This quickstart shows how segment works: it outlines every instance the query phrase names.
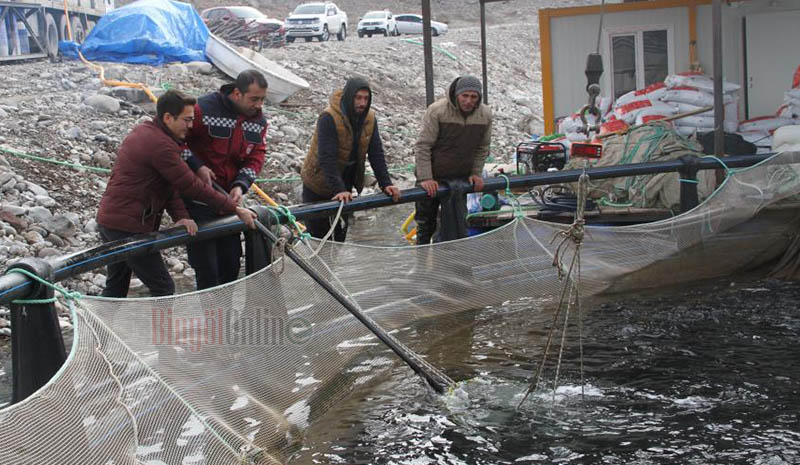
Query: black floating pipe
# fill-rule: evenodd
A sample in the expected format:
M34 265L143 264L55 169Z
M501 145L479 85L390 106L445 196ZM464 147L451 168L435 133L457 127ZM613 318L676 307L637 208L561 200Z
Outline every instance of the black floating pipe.
M128 257L150 253L163 249L198 241L220 237L245 230L245 226L237 216L230 216L209 223L199 230L195 236L189 236L184 228L180 227L152 233L134 236L122 240L105 243L78 253L57 258L50 262L54 270L53 280L57 282L106 265L124 260ZM16 272L0 276L0 305L29 296L33 288L30 279Z
M679 171L680 179L680 206L682 214L696 207L699 203L698 190L697 171L698 158L694 155L687 155L680 158L685 166Z
M129 256L138 255L197 241L214 238L243 231L246 227L235 215L206 224L194 237L189 237L184 228L176 228L104 244L82 252L52 260L55 281L59 281L108 264L120 261ZM484 180L484 192L499 191L508 187L515 188L575 182L584 170L570 170L514 176L489 178ZM591 179L601 179L675 172L685 169L685 164L680 159L662 162L633 164L586 169ZM0 276L0 305L28 296L31 291L31 282L27 277L14 273ZM296 206L288 210L299 220L335 215L339 207L339 202L330 201ZM383 194L376 194L357 198L343 207L344 213L381 207L395 204L391 198ZM762 154L725 157L721 159L728 168L737 168L751 166L767 159L775 154ZM426 198L426 193L421 187L403 190L399 203L408 203ZM724 168L715 158L700 158L695 168L703 170ZM800 163L800 152L796 152L784 163ZM440 185L437 195L442 196L450 192L446 186ZM288 221L285 214L273 210L282 222ZM254 207L255 212L267 211L268 207Z
M562 171L509 176L508 178L496 177L484 179L484 192L499 191L509 187L513 189L523 187L576 182L584 170ZM631 164L587 169L587 173L591 179L602 179L656 174L682 171L685 167L685 163L679 159L664 162ZM289 210L297 219L314 218L335 215L340 203L333 201L329 201L297 206ZM394 203L390 197L382 194L360 197L343 206L343 213L388 206ZM767 159L774 154L761 154L726 157L722 159L726 167L735 168L751 166ZM402 191L399 203L405 203L425 199L427 195L423 188L415 188ZM714 158L699 158L696 165L697 170L718 169L724 167ZM450 191L441 183L436 195L441 197ZM800 162L800 153L794 157L793 162ZM282 214L282 221L286 220Z
M385 344L431 386L437 393L442 394L445 390L454 385L453 381L445 377L439 376L435 373L430 373L413 358L401 344L361 311L340 292L331 285L329 280L324 278L304 259L297 254L292 247L286 247L285 254L294 262L318 284L322 287ZM278 237L259 221L255 225L271 242L277 243Z
M54 303L49 301L54 295L54 290L37 282L33 285L29 295L35 301L15 303L11 305L12 351L13 379L12 402L16 403L26 398L48 382L58 371L66 359L66 351L57 314ZM41 258L24 258L10 267L29 272L47 281L53 281L53 269L51 264Z

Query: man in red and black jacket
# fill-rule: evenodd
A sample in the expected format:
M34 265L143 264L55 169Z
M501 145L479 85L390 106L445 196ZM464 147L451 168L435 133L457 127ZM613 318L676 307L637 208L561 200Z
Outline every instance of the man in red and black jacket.
M230 197L216 191L195 175L181 159L181 153L185 146L183 141L193 122L195 99L171 89L158 99L156 118L135 127L120 146L110 179L101 200L97 217L101 239L108 242L159 230L163 211L167 211L176 225L185 227L190 235L197 233L197 225L189 216L181 197L195 198L226 214L236 213L249 227L254 228L255 213L240 207ZM130 257L125 261L109 265L103 297L123 297L127 295L132 271L147 286L154 297L174 294L174 283L159 252Z
M239 74L234 83L223 85L220 90L200 98L194 110L194 123L187 137L189 151L184 152L184 159L200 178L209 184L218 183L238 205L262 168L265 158L267 122L262 110L268 84L263 74L255 70L246 70ZM227 236L221 238L189 244L187 248L189 261L196 274L197 290L206 289L238 279L241 254L240 236ZM194 220L201 223L221 218L220 212L211 206L184 198L187 210Z

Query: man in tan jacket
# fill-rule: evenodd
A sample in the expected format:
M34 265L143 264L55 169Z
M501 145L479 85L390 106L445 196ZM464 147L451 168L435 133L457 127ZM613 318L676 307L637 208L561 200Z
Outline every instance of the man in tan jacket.
M482 103L482 84L475 76L463 76L454 80L449 87L448 96L437 101L428 108L423 119L422 128L415 147L416 172L417 184L428 192L429 198L416 203L417 244L429 244L436 231L440 200L436 197L439 183L444 180L454 180L467 181L472 184L475 191L481 191L483 187L482 173L484 164L488 155L491 137L492 116L490 107ZM452 201L463 203L465 212L466 195L461 195ZM460 230L466 230L466 217L457 220L462 221ZM454 238L452 234L444 234L448 238Z

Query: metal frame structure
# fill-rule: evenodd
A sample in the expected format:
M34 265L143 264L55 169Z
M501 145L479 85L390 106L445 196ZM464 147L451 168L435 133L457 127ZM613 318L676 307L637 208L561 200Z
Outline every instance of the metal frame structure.
M426 86L426 101L428 106L434 102L435 96L433 77L432 43L431 28L431 17L430 0L422 0L423 34L425 76ZM480 0L481 47L482 73L483 94L482 99L484 103L489 103L486 41L486 23L485 4L508 0Z
M47 43L47 29L45 19L45 8L40 5L18 3L0 2L0 25L9 17L14 19L12 24L16 25L16 21L21 21L24 25L29 35L38 51L25 54L0 56L0 62L7 61L14 61L24 59L29 59L44 58L48 56L47 48L45 44ZM37 23L37 31L34 31L29 20L34 16ZM12 34L16 34L16 31L7 31L8 39L12 40Z

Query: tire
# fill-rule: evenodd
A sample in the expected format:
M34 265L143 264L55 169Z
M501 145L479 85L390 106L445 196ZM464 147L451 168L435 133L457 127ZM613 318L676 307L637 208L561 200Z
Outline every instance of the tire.
M372 37L372 34L367 34L367 37L370 38Z
M346 39L347 35L347 26L344 24L342 24L340 30L337 34L337 38L339 41L343 41Z
M285 42L288 43L293 43L295 40L295 38L291 36L286 36L285 38Z
M323 31L322 35L319 36L319 41L321 42L328 41L330 38L330 33L327 24L323 26Z
M76 17L72 17L70 22L72 29L73 40L79 44L83 43L86 37L85 27L79 17L75 16Z
M45 14L45 42L46 52L52 57L57 56L58 52L59 32L55 20L51 14Z
M306 37L304 38L306 42L311 42L313 38L311 37Z
M365 37L364 36L364 33L360 31L358 33L358 37L361 38Z
M439 33L437 29L433 27L431 29L431 35L435 37L439 36Z
M61 14L58 19L58 23L59 39L65 41L70 40L68 33L67 22L68 20L65 15Z

